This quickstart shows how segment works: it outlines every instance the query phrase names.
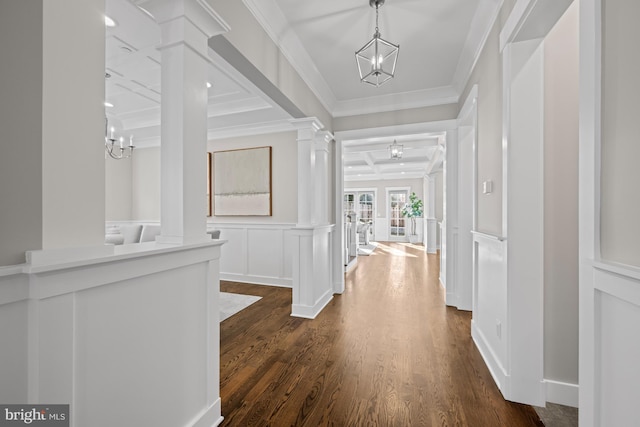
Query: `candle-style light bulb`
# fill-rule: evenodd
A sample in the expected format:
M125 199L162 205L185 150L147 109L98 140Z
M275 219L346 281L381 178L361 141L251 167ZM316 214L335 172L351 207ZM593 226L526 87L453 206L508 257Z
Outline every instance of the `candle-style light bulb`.
M115 128L112 126L110 129L110 139L114 139L114 134Z
M130 135L129 144L129 148L133 148L133 135Z
M124 149L123 146L124 138L121 136L119 139L120 144L120 148L121 150Z

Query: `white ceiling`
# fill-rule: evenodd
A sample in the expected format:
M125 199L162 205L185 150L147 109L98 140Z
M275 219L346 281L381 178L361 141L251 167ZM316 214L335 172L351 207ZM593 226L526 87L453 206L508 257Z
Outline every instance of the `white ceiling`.
M400 46L396 77L379 88L359 82L354 52L372 38L375 25L375 9L370 7L368 0L243 0L255 16L334 117L456 102L468 78L478 54L498 11L500 0L388 0L380 9L380 30L383 38Z
M354 53L372 37L375 25L375 11L366 0L242 0L331 114L335 117L457 102L498 9L500 0L388 0L380 10L380 30L383 38L400 45L396 78L378 88L359 82ZM159 28L153 19L131 0L106 0L106 12L119 25L107 29L106 68L111 77L106 80L106 100L115 106L106 110L110 125L115 125L118 132L134 136L136 146L158 145L160 130L160 52L156 49L160 42ZM423 176L425 172L437 170L441 165L438 135L397 135L383 139L370 138L345 142L345 180L405 178ZM209 91L209 138L231 134L239 128L273 126L292 117L210 49L211 65L208 76L213 86ZM406 146L402 161L390 161L387 148L394 138Z

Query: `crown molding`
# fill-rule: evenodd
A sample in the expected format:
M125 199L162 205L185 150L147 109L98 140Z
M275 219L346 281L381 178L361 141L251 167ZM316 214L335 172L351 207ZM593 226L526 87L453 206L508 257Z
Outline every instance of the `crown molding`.
M418 108L457 103L459 99L459 93L451 86L442 87L409 92L395 93L371 97L348 100L342 101L338 101L332 113L333 117L339 117L386 112L414 108Z
M473 18L469 32L455 72L452 84L458 94L461 94L468 82L494 25L498 17L503 4L505 0L484 0L485 6L481 4Z
M335 95L320 73L311 57L306 50L294 31L286 31L289 25L283 13L274 0L242 0L245 5L299 75L327 111L331 112L337 100Z

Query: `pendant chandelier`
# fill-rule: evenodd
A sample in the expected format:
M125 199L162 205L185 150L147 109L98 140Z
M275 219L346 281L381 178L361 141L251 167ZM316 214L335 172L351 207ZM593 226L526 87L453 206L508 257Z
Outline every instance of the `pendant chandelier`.
M378 87L394 77L399 49L399 45L394 44L381 38L378 23L379 8L384 4L385 0L369 0L370 6L376 8L376 24L374 37L359 50L355 54L361 82L367 83L372 85Z
M105 118L105 151L112 159L119 160L129 158L132 156L135 147L133 144L133 136L129 137L128 145L124 145L124 137L120 136L118 139L115 135L115 129L113 126L109 129L109 133L107 136L108 120ZM119 145L115 143L119 141Z
M395 139L393 143L388 147L389 151L390 159L393 160L398 160L402 158L403 152L403 145L399 144L398 145Z

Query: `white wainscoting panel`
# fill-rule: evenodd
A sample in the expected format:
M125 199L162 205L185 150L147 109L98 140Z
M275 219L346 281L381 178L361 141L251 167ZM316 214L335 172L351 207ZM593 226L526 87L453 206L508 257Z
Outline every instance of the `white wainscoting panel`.
M25 380L28 376L28 303L28 278L22 274L20 269L0 268L0 338L3 342L0 346L0 394L0 402L6 402L6 404L22 404L28 402L28 388Z
M224 223L210 223L208 227L221 230L220 239L226 240L227 244L223 248L220 262L221 268L221 279L249 283L288 287L292 287L292 251L291 237L287 232L296 225L289 224Z
M602 263L597 263L594 270L594 284L595 358L595 390L597 406L594 410L596 418L595 426L617 426L630 425L631 420L638 420L637 407L640 396L640 370L638 366L640 359L640 336L637 332L637 327L640 323L640 272L635 269L618 268Z
M154 242L108 247L110 255L97 257L85 248L58 249L30 254L26 259L46 261L23 264L15 274L0 273L0 365L0 400L9 403L68 403L71 409L71 426L148 425L174 427L214 426L222 422L219 392L219 259L221 242L209 241L190 245L162 245Z
M473 233L474 238L473 242L473 304L472 337L491 372L494 379L504 395L508 395L505 389L508 385L507 339L508 335L507 308L506 241L499 238L481 233Z

